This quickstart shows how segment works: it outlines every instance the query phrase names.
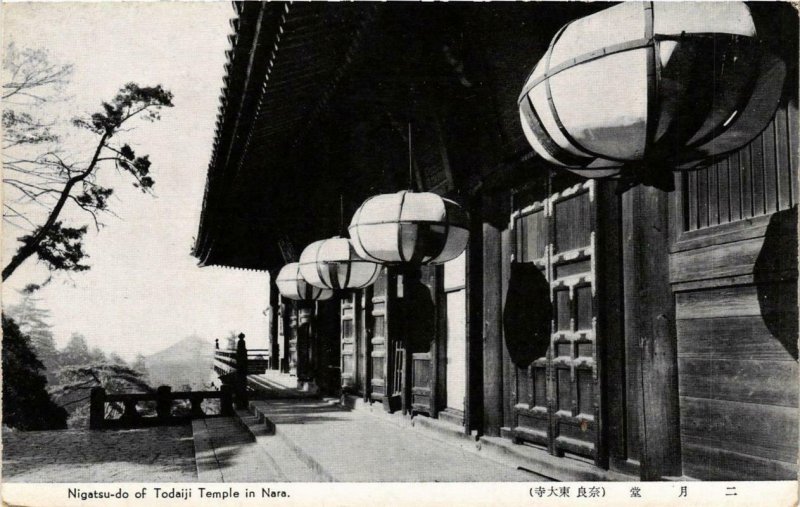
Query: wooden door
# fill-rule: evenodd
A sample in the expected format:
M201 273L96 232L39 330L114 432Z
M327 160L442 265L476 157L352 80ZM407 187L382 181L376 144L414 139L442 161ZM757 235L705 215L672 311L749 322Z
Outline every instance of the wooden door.
M388 279L387 270L384 268L374 286L371 301L371 312L372 320L371 324L370 355L370 381L369 398L373 401L382 401L387 395L388 379L388 321Z
M356 342L357 358L357 384L359 387L359 392L365 401L369 401L370 382L371 374L371 359L370 355L372 346L371 341L373 328L372 321L372 306L371 302L372 298L372 287L368 287L357 292L356 296L358 303L356 308L357 320Z
M410 354L411 364L407 366L410 383L408 394L411 398L405 403L412 413L421 413L433 415L435 411L434 380L436 376L436 366L432 358L436 355L435 349L436 339L436 309L434 301L437 281L436 268L432 266L423 266L419 272L409 273L404 278L403 296L404 320L404 338L406 354Z
M354 292L341 300L340 317L341 352L340 357L341 381L341 385L343 392L358 392L360 387L359 382L359 366L358 355L359 341L357 336L359 327L357 319L359 314L358 308L360 301L360 294Z
M444 288L446 309L445 376L446 382L445 389L446 397L445 404L446 408L463 417L465 407L466 389L466 308L466 252L444 265Z
M516 367L516 397L513 413L513 438L517 441L527 441L545 446L554 455L563 456L565 452L600 460L601 397L600 358L598 328L598 302L595 285L597 256L596 241L597 207L594 181L588 181L551 195L514 213L511 218L516 244L515 261L534 265L548 286L553 311L548 346L545 353L523 367Z
M293 304L288 308L289 312L288 347L288 370L290 375L297 376L298 356L298 322L297 311L294 304Z

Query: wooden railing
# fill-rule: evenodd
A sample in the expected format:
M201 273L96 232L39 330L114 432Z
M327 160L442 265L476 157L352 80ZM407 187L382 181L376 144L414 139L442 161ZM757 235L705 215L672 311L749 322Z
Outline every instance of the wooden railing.
M216 349L214 356L214 369L218 374L223 375L236 372L239 367L236 349ZM245 369L246 368L247 374L263 374L269 366L269 349L249 349L247 352Z
M117 429L186 424L193 419L200 418L222 416L229 416L234 414L233 403L234 392L232 386L223 385L220 391L172 392L170 386L160 386L154 393L137 393L109 394L101 387L96 387L91 390L90 405L90 429ZM121 404L124 408L122 415L117 419L105 419L107 405L112 403ZM142 415L137 408L139 402L155 402L155 409L156 415ZM219 399L219 412L208 414L204 412L202 405L203 401ZM188 413L173 414L174 400L188 400Z

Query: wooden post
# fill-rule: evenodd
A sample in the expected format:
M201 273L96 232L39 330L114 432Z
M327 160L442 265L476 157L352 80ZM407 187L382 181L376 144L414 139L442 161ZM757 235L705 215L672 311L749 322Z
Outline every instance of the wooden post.
M434 333L430 353L431 370L430 413L431 418L438 418L439 411L446 402L445 392L446 376L446 338L447 334L446 323L446 298L444 294L444 265L431 267L434 271L434 282L431 288L434 307L434 312L432 326Z
M220 397L220 411L221 415L226 416L230 416L234 415L233 402L233 387L229 384L223 384L220 389L221 394Z
M499 437L503 419L503 384L502 359L503 355L502 320L502 277L501 249L502 239L499 227L485 219L482 226L483 240L483 295L482 299L483 319L483 430L486 435Z
M245 342L245 335L241 332L238 337L236 356L235 397L236 408L243 410L248 408L247 384L248 366L247 350Z
M623 252L625 327L626 339L638 341L640 349L641 392L639 418L641 453L640 475L642 480L659 480L666 476L681 476L681 458L677 371L677 351L675 323L675 308L669 280L669 232L668 193L654 188L640 185L623 194Z
M136 407L136 400L130 399L123 400L124 412L120 419L124 421L131 426L135 426L140 417L140 415Z
M286 327L287 347L287 370L289 374L299 378L298 370L299 356L299 343L300 345L299 332L298 303L293 301L288 305L287 320L288 326Z
M193 392L189 399L191 407L190 412L190 417L194 419L197 418L204 418L205 415L202 409L203 396Z
M171 395L171 386L162 385L157 388L156 395L156 410L158 419L160 424L166 424L170 418L172 402L170 395Z
M474 196L470 201L470 235L466 266L466 294L467 314L466 359L467 363L465 383L467 388L465 403L464 432L468 435L474 430L482 430L483 404L483 321L482 317L483 299L483 247L482 224L480 217L480 196Z
M278 319L281 318L279 310L280 300L280 296L274 280L277 273L270 273L269 294L270 322L269 332L270 346L270 369L276 370L280 370L280 347L278 333Z
M361 299L361 304L360 309L362 316L360 320L361 340L364 353L363 354L362 380L363 400L366 404L370 402L370 397L372 373L372 359L371 361L372 345L371 341L373 334L373 316L371 316L373 288L371 286L364 289L359 296Z
M315 373L313 366L315 360L313 346L314 337L315 303L301 302L297 303L297 314L295 332L296 342L295 346L296 350L296 375L298 383L298 387L304 390L316 390Z
M90 429L95 430L103 429L104 424L105 406L105 398L106 396L105 389L101 387L93 387L90 392L90 419L89 423Z
M291 341L293 308L291 305L285 303L282 298L279 298L279 315L280 313L279 344L280 371L289 374L291 371L291 359L292 355L291 348Z

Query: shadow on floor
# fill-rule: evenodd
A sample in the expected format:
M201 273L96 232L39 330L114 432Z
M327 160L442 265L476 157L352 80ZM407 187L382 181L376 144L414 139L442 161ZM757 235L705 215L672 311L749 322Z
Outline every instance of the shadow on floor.
M24 475L24 481L71 482L94 480L98 481L139 480L173 480L177 481L194 480L195 474L194 450L191 426L178 426L123 430L66 430L29 432L3 431L2 470L4 479L13 481L14 477ZM38 478L37 471L46 472L46 477Z

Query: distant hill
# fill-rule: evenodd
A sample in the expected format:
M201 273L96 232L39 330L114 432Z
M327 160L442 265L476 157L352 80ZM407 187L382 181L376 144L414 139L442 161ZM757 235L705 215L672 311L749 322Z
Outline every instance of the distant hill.
M211 380L215 380L212 369L214 344L196 335L191 335L172 345L160 351L145 357L145 364L147 368L150 380L150 384L154 387L161 385L171 385L174 391L181 390L183 385L189 385L195 390L202 390Z

